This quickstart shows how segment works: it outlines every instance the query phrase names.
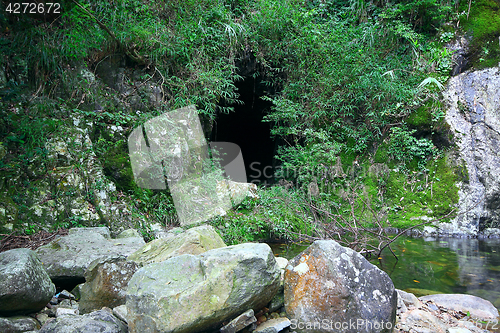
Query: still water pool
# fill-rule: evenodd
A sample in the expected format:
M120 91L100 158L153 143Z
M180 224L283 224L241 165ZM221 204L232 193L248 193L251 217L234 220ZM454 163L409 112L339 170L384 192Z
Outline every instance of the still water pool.
M500 309L500 239L465 239L445 238L447 239L401 237L391 245L398 257L398 261L386 248L379 261L376 257L369 260L387 273L392 279L396 288L411 292L418 296L436 293L463 293L475 295L491 301L496 307ZM271 244L275 254L291 259L307 247L307 244Z

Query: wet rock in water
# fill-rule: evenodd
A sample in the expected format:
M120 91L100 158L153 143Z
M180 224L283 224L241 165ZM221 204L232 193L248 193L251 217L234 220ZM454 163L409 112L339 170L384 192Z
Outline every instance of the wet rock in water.
M191 254L196 255L217 248L226 247L226 245L213 227L208 225L204 225L190 229L173 237L156 239L143 246L134 253L130 255L128 259L142 265L161 262L178 255L185 254Z
M22 316L17 316L13 317L9 317L5 318L0 316L0 332L5 333L18 333L30 331L34 331L40 329L40 326L36 320L30 317Z
M65 315L49 321L42 327L39 333L78 333L82 332L121 333L127 333L127 328L125 324L113 315L110 309L104 307L104 309L92 312L93 313L78 316L74 315Z
M139 249L145 243L142 238L133 237L120 239L107 239L103 236L101 228L86 228L83 230L72 232L70 228L70 234L56 239L50 243L37 249L36 251L49 275L56 283L60 282L64 283L70 281L83 282L85 270L89 267L92 262L97 259L103 259L119 255L127 256Z
M148 265L137 271L129 282L127 299L128 319L130 332L194 333L217 328L224 322L235 317L248 309L259 309L266 305L279 289L280 271L270 247L266 244L249 243L211 250L197 256L186 254L177 256L162 262Z
M116 256L102 260L95 260L89 267L85 273L86 282L80 287L80 312L83 314L106 307L112 308L121 305L125 304L126 298L126 291L129 281L133 275L140 267L135 262L129 261L124 256Z
M476 296L464 294L435 294L437 295L432 295L420 297L419 300L423 302L431 301L440 306L450 310L461 311L464 313L470 313L471 317L483 320L490 320L498 318L499 314L497 309L489 301Z
M28 249L19 248L0 253L0 315L8 316L18 314L26 314L41 310L50 301L56 290L54 285L35 252Z
M341 246L333 240L315 242L308 248L289 262L285 275L285 306L286 312L292 323L291 329L298 333L303 332L391 332L394 327L396 317L397 295L393 283L387 274L370 263L358 253L350 249Z

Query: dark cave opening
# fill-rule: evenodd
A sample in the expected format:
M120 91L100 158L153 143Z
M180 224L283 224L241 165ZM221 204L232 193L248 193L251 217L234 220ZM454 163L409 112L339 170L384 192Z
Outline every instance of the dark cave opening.
M263 100L261 97L265 95L269 89L264 83L261 77L255 77L248 75L242 81L236 82L236 86L240 95L239 99L244 103L232 105L235 111L228 114L219 114L212 128L211 142L231 142L237 144L241 149L247 176L247 182L251 182L259 185L268 185L273 184L274 176L273 158L275 154L275 141L271 136L270 132L271 128L271 123L267 122L262 122L263 117L268 113L271 107L271 102Z

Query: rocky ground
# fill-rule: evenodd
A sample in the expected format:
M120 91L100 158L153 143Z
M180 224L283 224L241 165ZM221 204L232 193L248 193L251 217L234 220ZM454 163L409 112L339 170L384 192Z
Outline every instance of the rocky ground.
M0 332L226 332L377 332L440 333L495 332L499 312L490 302L471 295L436 295L421 297L396 289L387 274L370 264L359 254L332 241L317 241L291 261L274 256L267 244L249 243L227 247L212 227L204 225L184 231L180 228L166 232L158 232L158 238L146 244L134 229L126 230L112 240L108 228L82 228L29 238L5 238L1 245L4 250L0 255ZM5 250L16 245L35 246L50 241L34 250L17 248ZM76 286L70 290L56 290L55 285Z

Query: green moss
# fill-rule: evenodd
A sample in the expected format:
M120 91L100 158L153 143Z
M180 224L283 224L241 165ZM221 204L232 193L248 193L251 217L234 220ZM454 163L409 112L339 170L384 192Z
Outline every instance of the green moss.
M490 67L497 66L500 61L500 48L498 39L500 35L500 1L496 0L478 0L473 2L468 20L464 20L463 26L465 30L472 33L471 54L471 63L474 68L479 69ZM463 10L468 11L463 4Z
M377 149L377 150L374 156L374 162L377 163L387 163L390 158L389 157L388 150L388 146L386 143L382 143Z
M0 194L0 233L9 233L13 230L8 226L10 224L13 228L18 222L18 207L11 197L5 194Z
M128 153L128 148L126 142L121 142L110 149L102 156L103 160L103 170L106 176L110 178L115 184L118 190L126 192L133 191L136 187L132 169Z
M418 171L411 171L406 175L399 172L391 172L387 184L387 198L389 202L389 220L392 226L400 228L412 226L423 222L429 218L439 218L449 213L458 201L458 188L455 184L459 179L460 170L451 166L447 161L447 157L442 157L436 160L433 160L427 163L427 172Z
M432 117L431 112L430 112L428 107L423 106L419 108L408 117L406 121L408 125L417 127L424 126L430 126L432 123Z

